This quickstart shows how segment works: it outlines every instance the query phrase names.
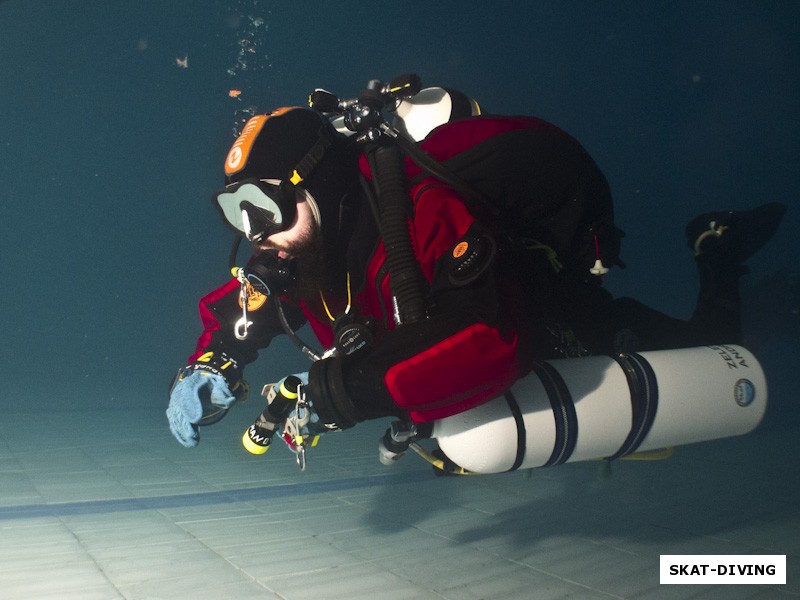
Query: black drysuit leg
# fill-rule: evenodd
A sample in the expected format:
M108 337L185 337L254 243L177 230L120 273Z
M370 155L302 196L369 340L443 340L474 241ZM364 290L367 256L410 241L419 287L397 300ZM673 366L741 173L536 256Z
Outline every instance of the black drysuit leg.
M739 264L709 259L702 255L695 259L701 284L696 306L692 316L688 321L672 318L631 298L625 297L611 300L598 308L594 313L591 326L584 318L580 327L585 331L590 346L597 353L604 353L629 350L643 351L741 342L742 337L739 280L746 270Z

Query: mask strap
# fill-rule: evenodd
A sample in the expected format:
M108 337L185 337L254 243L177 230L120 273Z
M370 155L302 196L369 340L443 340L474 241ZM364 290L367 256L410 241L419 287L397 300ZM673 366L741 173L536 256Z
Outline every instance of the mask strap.
M322 126L318 132L318 139L296 166L288 179L292 184L297 185L310 175L322 159L327 151L332 145L334 140L332 132L327 126Z

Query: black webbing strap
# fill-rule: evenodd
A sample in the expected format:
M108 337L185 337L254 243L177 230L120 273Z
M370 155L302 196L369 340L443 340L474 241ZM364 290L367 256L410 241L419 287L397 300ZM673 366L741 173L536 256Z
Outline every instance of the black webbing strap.
M632 409L632 423L630 432L621 447L612 455L605 460L614 460L632 453L636 451L650 430L655 419L658 406L658 389L656 377L652 367L645 358L636 353L627 353L614 356L613 357L621 367L626 377L630 390Z
M533 370L540 379L545 389L553 411L555 426L555 442L551 456L543 466L553 466L565 463L571 456L577 443L578 423L574 403L565 382L557 370L547 362L536 363Z
M504 396L514 418L517 431L517 447L515 460L512 466L508 471L513 471L518 469L523 462L526 452L527 446L526 435L526 431L522 414L518 403L512 392L509 389Z

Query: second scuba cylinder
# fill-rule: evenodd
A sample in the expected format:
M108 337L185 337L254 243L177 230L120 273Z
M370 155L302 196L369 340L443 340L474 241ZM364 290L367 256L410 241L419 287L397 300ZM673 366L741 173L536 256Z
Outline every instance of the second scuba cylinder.
M556 360L538 363L531 374L516 383L505 395L468 411L435 422L432 434L447 457L461 467L475 473L493 473L603 458L611 460L636 452L745 434L753 430L760 422L766 410L767 386L763 371L753 354L740 346L722 345L694 348Z

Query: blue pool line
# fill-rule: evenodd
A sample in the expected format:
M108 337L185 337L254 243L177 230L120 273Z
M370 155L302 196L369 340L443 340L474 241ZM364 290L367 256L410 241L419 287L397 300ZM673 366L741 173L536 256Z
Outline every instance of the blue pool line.
M430 471L424 470L386 475L381 475L257 487L173 495L57 503L46 503L0 507L0 522L5 521L46 517L57 517L151 510L243 502L266 499L274 499L372 487L383 485L394 485L418 482L432 478Z

